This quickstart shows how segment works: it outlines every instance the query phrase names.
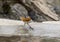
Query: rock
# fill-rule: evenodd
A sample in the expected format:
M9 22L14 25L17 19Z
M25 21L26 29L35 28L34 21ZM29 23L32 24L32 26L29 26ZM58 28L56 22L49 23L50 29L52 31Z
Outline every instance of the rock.
M29 0L29 1L28 0L19 0L19 1L18 0L15 0L15 1L14 0L6 0L10 4L11 8L12 9L11 12L9 12L9 14L6 15L6 14L5 14L2 12L3 10L2 10L2 1L0 1L1 4L0 4L0 7L1 9L0 9L0 18L15 19L15 20L20 20L20 16L28 16L29 15L32 18L33 21L39 21L40 23L41 21L48 21L49 19L50 21L54 19L51 19L51 18L45 15L42 15L43 13L40 12L40 13L38 13L38 12L36 13L37 10L36 10L35 6L33 5L33 3L31 3L32 0ZM51 9L51 11L53 11L55 13L56 12L56 13L60 13L59 11L60 11L60 8L59 8L60 6L58 5L57 4L56 1L54 2L54 0L52 0L50 1L50 0L45 0L46 3L48 7ZM16 3L20 1L23 2L23 4L22 3ZM31 11L29 11L31 9ZM59 7L56 6L59 6ZM28 6L28 9L27 9ZM23 5L23 4L25 4ZM24 6L24 5L26 5ZM15 6L17 6L15 7ZM25 7L25 6L27 6ZM39 15L39 14L41 14ZM55 4L56 4L56 5ZM56 7L57 7L57 8ZM59 14L58 15L59 15Z
M8 14L6 14L3 12L3 9L2 6L3 6L3 2L2 1L0 1L0 7L1 9L0 9L0 18L6 18L6 19L14 19L14 20L20 20L20 17L22 15L22 16L27 16L27 10L25 9L25 7L20 4L18 4L18 3L16 4L16 1L13 0L6 0L9 5L11 8ZM15 9L17 9L17 11ZM15 7L15 6L17 6ZM14 8L16 8L14 9ZM11 6L12 6L12 7ZM13 9L12 8L13 8Z
M46 19L42 17L44 16L40 15L37 13L31 10L28 15L30 16L33 21L41 22L42 21L46 21Z
M24 7L20 4L17 3L15 4L12 6L11 6L13 13L17 14L19 17L21 16L25 16L23 17L28 16L28 13L26 9L24 8L26 7Z

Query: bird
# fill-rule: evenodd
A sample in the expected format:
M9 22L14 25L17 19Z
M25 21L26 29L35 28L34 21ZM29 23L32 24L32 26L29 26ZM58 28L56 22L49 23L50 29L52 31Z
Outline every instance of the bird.
M24 22L24 26L26 24L28 24L28 25L30 28L30 29L34 30L33 29L29 24L29 20L30 22L31 20L31 18L29 17L22 17L24 16L20 17L20 19Z
M27 17L22 17L20 18L23 22L27 22L27 23L32 19L29 17L25 18Z

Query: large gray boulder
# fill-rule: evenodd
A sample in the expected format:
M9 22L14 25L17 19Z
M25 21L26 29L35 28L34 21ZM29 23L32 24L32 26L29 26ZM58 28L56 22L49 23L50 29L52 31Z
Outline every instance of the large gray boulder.
M19 20L20 20L20 16L22 15L23 16L27 16L27 9L26 11L25 7L18 3L15 2L17 1L9 0L4 0L7 1L8 5L10 6L10 10L7 11L9 11L8 14L4 13L3 9L2 5L3 7L3 2L0 0L0 18L12 19ZM7 9L6 7L5 11ZM17 10L16 11L16 9L17 9Z

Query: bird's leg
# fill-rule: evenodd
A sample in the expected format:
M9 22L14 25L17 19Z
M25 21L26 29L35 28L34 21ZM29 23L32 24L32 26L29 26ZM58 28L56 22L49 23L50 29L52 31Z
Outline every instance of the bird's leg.
M33 30L33 28L29 25L28 21L27 24L29 27L29 28Z
M24 27L26 23L27 22L24 22Z

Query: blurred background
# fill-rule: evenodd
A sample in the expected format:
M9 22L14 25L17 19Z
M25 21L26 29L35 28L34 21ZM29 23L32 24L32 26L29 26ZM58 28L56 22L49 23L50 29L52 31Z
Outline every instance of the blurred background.
M31 1L34 1L34 0L0 0L0 18L6 18L6 19L14 19L14 20L20 20L20 16L30 16L33 21L42 22L42 21L57 21L54 19L46 15L45 15L45 13L42 12L41 10L39 11L36 7ZM44 0L44 2L48 8L53 12L56 13L58 15L58 20L60 20L60 0ZM36 0L35 0L36 1Z

